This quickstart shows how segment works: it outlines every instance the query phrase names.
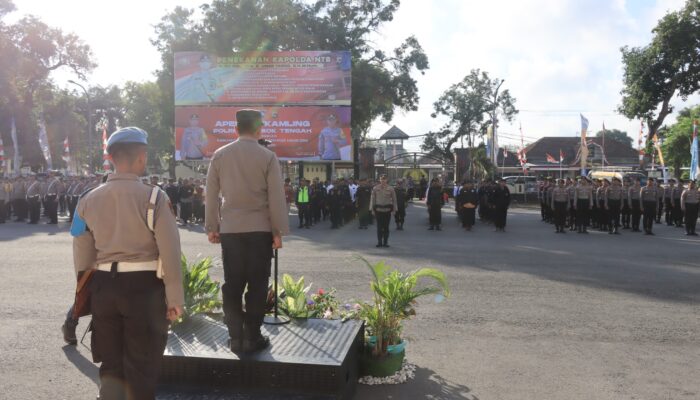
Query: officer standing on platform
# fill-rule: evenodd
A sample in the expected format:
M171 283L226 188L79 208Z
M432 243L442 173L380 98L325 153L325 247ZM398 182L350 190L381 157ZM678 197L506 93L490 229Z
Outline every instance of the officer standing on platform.
M693 236L697 236L695 230L698 217L698 204L700 200L700 193L699 193L694 180L690 180L687 189L683 191L681 198L681 208L684 213L685 221L686 235Z
M375 247L388 247L389 227L391 217L391 213L397 211L397 202L396 193L394 189L388 185L388 180L386 175L380 176L380 184L375 186L372 191L370 202L370 211L377 217L377 235L378 243Z
M234 353L259 351L269 346L269 339L260 332L267 306L268 284L271 271L272 250L282 248L282 236L289 233L289 223L282 176L277 155L258 143L263 126L262 113L256 110L244 109L236 113L238 140L220 148L212 156L208 172L205 199L206 229L210 243L221 243L225 282L222 288L224 319L229 331L230 348ZM219 201L220 195L224 199L220 208ZM245 290L245 309L242 303Z
M559 179L557 187L552 191L551 208L554 213L554 222L556 230L556 233L565 233L566 217L568 213L568 209L570 204L569 194L569 190L565 185L563 179Z
M100 360L100 400L127 399L154 399L159 369L167 339L168 320L173 321L181 316L184 298L180 261L180 243L177 225L166 194L159 189L142 183L139 178L145 171L147 160L147 133L139 128L129 127L114 132L107 141L107 150L113 161L116 172L110 175L106 183L86 194L79 200L72 228L75 270L80 272L95 268L96 272L91 280L92 346L93 359Z
M643 224L645 235L653 235L652 230L656 215L658 204L658 189L655 185L655 182L653 178L648 178L647 184L640 192L640 204L643 211Z

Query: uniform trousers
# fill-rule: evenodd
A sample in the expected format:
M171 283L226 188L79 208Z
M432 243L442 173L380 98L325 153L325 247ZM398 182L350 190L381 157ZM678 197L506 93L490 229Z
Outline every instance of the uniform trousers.
M297 204L299 223L299 227L309 227L311 224L310 207L309 203L299 203Z
M28 217L28 203L26 199L15 199L12 206L17 220L22 221Z
M685 217L686 233L695 233L698 216L698 203L685 203Z
M664 208L664 200L665 199L662 198L658 199L658 206L656 216L656 222L659 223L660 223Z
M181 202L180 215L180 217L183 223L188 223L190 220L192 216L192 202Z
M47 210L47 215L49 218L51 224L56 224L58 217L58 204L56 195L47 195L45 199L45 206Z
M621 200L608 200L608 204L609 226L609 231L617 230L620 226L620 222Z
M406 210L404 207L399 207L394 215L395 223L402 226L405 222Z
M641 216L642 212L641 207L638 200L633 199L631 203L632 203L631 212L631 219L632 229L635 230L639 230Z
M569 208L569 212L568 216L569 220L568 223L571 229L573 229L576 225L576 211L574 207L574 202L572 199L570 202Z
M577 228L586 228L589 224L590 208L589 199L578 199L576 207L576 222Z
M605 204L603 200L600 200L598 205L599 215L599 224L601 229L607 229L610 221L608 210L605 209Z
M493 217L494 221L494 225L496 228L503 229L506 227L507 213L507 207L501 206L496 206L494 209L494 213Z
M673 220L673 224L677 226L681 226L683 223L683 214L680 205L680 199L675 199L674 197L673 202L673 208L672 212Z
M475 214L476 209L474 208L462 208L460 211L460 216L463 228L464 227L470 227L474 225L475 223Z
M651 233L655 219L657 206L657 201L643 201L643 225L645 232Z
M568 203L565 201L554 201L554 219L555 227L559 230L563 230L565 226L566 221L566 217L568 209Z
M338 205L330 206L330 217L332 228L339 228L342 224L342 208ZM369 217L369 211L367 208L364 217L365 225L362 225L362 218L360 221L360 225L365 227L368 225Z
M72 221L74 217L75 209L77 205L77 202L78 196L68 196L68 203L69 221L73 222Z
M369 220L370 214L369 209L367 204L363 204L365 205L358 205L358 212L359 226L364 228L368 226L369 224ZM340 213L340 210L338 210L338 213Z
M6 219L6 215L7 209L5 200L0 200L0 223L5 223Z
M669 198L664 198L665 214L665 222L668 226L673 224L672 213L672 200Z
M384 212L375 210L375 213L377 221L377 237L379 245L384 245L388 244L389 232L389 226L391 218L391 212L389 211Z
M60 195L59 198L58 202L59 206L59 210L62 215L65 215L66 211L67 203L66 199L66 195Z
M429 222L430 226L437 226L441 225L441 219L442 215L441 212L442 208L441 205L432 205L428 207L429 217Z
M32 196L28 198L29 217L30 221L29 222L34 224L38 222L40 218L41 208L41 203L38 196Z
M221 233L222 258L224 269L224 283L222 290L224 321L227 326L232 340L239 340L245 338L253 341L261 337L260 329L267 309L267 302L269 279L271 273L272 245L273 238L271 232L248 232L244 233ZM245 308L243 304L243 294L245 290Z
M100 400L151 400L155 398L155 392L159 370L167 340L168 322L166 318L166 304L164 283L151 271L117 273L114 262L113 272L97 271L90 282L92 323L93 330L91 344L94 362L102 362L99 370L100 378Z
M622 226L626 228L629 228L630 226L631 210L629 206L627 201L624 201L623 204L621 211Z

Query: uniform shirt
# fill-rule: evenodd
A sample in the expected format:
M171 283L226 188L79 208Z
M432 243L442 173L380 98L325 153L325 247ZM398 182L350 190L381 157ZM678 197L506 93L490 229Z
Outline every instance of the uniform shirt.
M397 210L397 201L395 189L388 185L384 186L381 184L375 186L372 190L369 207L370 210L372 210L376 207L378 211L388 211Z
M60 183L58 179L53 179L48 183L46 191L46 195L58 195L58 194L60 190Z
M80 199L76 208L77 215L85 222L87 231L73 239L74 266L77 273L92 268L99 264L118 262L147 262L161 259L163 266L166 297L169 306L184 305L184 298L180 259L181 255L180 239L175 217L171 210L167 196L161 190L154 213L154 232L150 230L147 223L147 214L152 186L141 183L137 175L115 173L110 175L106 183L88 193Z
M596 192L596 198L598 203L604 203L606 200L606 192L609 187L602 186L598 188Z
M25 199L26 195L27 184L23 181L19 180L13 184L13 188L11 197L14 201L15 200Z
M624 189L620 186L612 185L607 188L604 194L605 203L605 207L609 207L610 201L614 201L621 202L624 196Z
M643 202L656 202L658 197L657 191L657 187L652 187L644 186L640 191L640 200Z
M28 184L26 192L26 196L29 197L39 196L41 193L41 184L39 181L35 181Z
M569 189L565 187L556 187L552 192L552 205L557 202L568 202L570 198L569 195Z
M207 232L234 233L257 232L271 232L275 235L285 235L289 233L289 222L282 177L277 157L272 151L259 144L255 138L243 135L236 141L218 149L212 157L208 171L205 197L206 221L205 225ZM223 196L223 202L219 208L219 195Z
M663 191L663 193L664 199L665 199L669 200L673 198L673 193L674 187L666 186Z
M681 207L684 211L686 204L698 204L700 198L700 194L697 188L693 189L687 188L689 189L684 190L681 197Z
M683 190L682 184L678 186L673 188L672 194L672 198L675 200L680 200Z
M639 203L640 197L640 192L642 188L640 187L632 186L628 191L628 200L630 204Z
M567 187L570 201L573 202L575 197L576 191L576 186L572 184Z

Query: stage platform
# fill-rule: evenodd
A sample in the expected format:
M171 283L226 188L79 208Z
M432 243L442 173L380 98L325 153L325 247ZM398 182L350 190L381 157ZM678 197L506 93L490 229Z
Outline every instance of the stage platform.
M228 331L223 323L207 316L195 316L175 327L169 336L163 362L158 399L351 399L358 378L359 358L364 338L363 324L359 321L324 320L320 319L296 320L284 325L263 325L263 332L271 339L271 346L264 351L241 357L231 352L227 347Z

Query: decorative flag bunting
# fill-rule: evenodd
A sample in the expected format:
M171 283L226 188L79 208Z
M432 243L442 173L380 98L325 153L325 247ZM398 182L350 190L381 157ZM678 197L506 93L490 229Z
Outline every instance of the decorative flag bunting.
M13 157L13 163L16 177L20 175L20 164L19 160L20 156L19 152L16 127L15 120L14 116L12 116L11 121L11 138L13 142L13 151L14 149Z
M560 161L558 162L562 163L564 159L565 155L565 154L560 148L559 157Z
M697 136L698 130L698 120L693 120L693 128L691 148L691 155L690 178L692 179L698 179L698 140Z
M38 141L49 170L53 169L52 166L52 160L48 138L45 125L43 121L38 122L39 130Z
M546 153L546 159L548 163L558 163L558 162L553 156L548 153Z
M67 136L64 140L63 147L63 154L62 158L63 160L66 164L70 164L70 152L69 139Z
M508 153L506 148L504 146L503 151L503 155L504 159L508 157Z
M581 149L580 154L581 154L580 158L581 168L581 176L586 176L586 165L588 154L588 150L586 136L589 123L588 119L581 114L580 113L581 125Z
M521 148L518 150L517 155L524 175L527 175L527 168L526 164L527 162L527 158L524 143L524 139L522 127L522 125L520 122L519 128L521 136Z

